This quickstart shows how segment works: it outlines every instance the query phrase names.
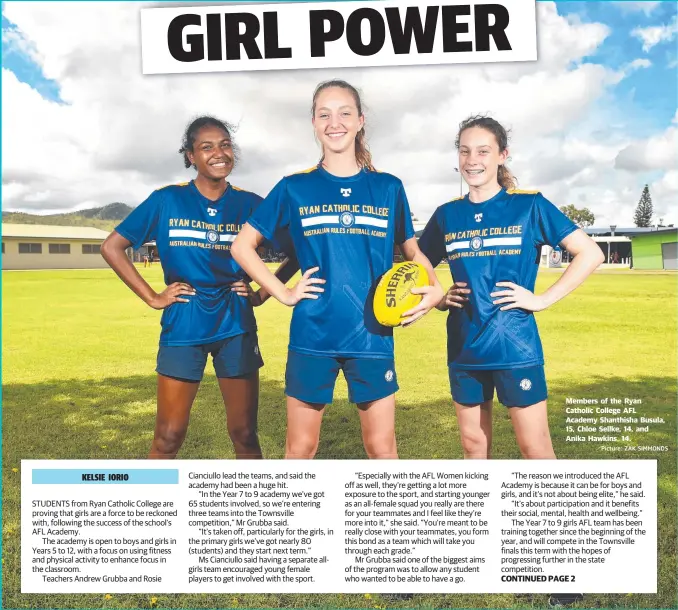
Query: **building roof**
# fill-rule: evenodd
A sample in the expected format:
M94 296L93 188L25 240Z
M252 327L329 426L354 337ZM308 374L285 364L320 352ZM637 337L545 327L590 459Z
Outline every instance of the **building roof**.
M23 224L2 223L2 237L26 238L67 239L100 240L104 240L109 234L109 232L91 227Z
M633 237L637 237L641 235L646 235L650 233L653 234L660 233L658 234L676 233L678 232L678 228L674 227L661 227L656 229L651 232L645 232L641 234L637 234Z
M673 227L621 227L615 226L614 234L620 236L631 236L652 233L678 230ZM605 227L588 227L583 230L589 235L611 235L612 231L610 226Z
M592 236L593 240L599 243L617 243L630 242L631 238L627 236L614 235L616 236Z

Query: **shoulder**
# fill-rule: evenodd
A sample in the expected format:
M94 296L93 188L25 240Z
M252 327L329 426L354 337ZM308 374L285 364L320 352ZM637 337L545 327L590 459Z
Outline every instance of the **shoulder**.
M550 211L554 209L558 209L556 205L544 196L540 190L523 190L513 189L506 192L508 196L517 203L530 206L540 214Z
M528 206L539 211L544 205L549 203L539 190L515 189L510 189L506 191L507 200L510 204L522 206Z
M507 195L512 198L530 200L535 200L544 197L539 190L512 189L506 191Z
M316 174L318 170L318 165L311 166L312 167L295 172L284 177L281 182L287 181L294 182L299 181L303 181Z
M394 175L387 172L376 169L372 170L366 170L366 174L368 178L376 183L391 186L398 188L404 188L402 181Z
M437 207L429 219L426 226L428 227L432 225L439 225L437 226L442 229L447 225L446 217L453 213L456 207L463 203L464 197L457 197Z
M158 188L150 193L150 194L141 205L161 206L166 203L173 201L180 192L185 191L187 186L191 183L186 182L185 183L181 183L166 185Z
M153 191L147 200L158 204L170 202L177 200L176 198L181 196L182 193L188 192L188 187L190 186L190 182L183 182L163 186Z
M179 192L186 189L190 185L190 181L188 182L184 182L167 185L161 187L155 190L154 193L168 193Z
M260 202L263 198L259 195L253 192L239 187L235 185L229 183L232 190L232 195L240 199L251 201L256 203Z
M466 203L466 197L456 197L441 205L435 210L434 215L441 214L447 211L455 208Z

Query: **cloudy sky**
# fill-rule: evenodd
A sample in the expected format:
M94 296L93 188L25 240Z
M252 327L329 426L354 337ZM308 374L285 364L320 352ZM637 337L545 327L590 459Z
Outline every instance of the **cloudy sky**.
M317 82L334 77L344 78L362 89L366 108L368 135L377 167L403 179L415 215L425 221L437 206L458 195L460 187L453 144L459 122L470 114L489 113L512 130L510 166L524 189L538 189L557 205L571 204L593 210L598 225L632 226L633 212L645 183L650 185L656 219L678 223L677 3L671 2L537 2L538 62L433 67L350 69L154 76L141 75L139 8L148 4L101 2L6 2L2 4L3 54L2 84L3 208L44 214L100 206L118 200L135 206L157 187L191 178L177 152L185 125L194 115L210 113L239 125L235 138L242 150L242 162L232 175L232 183L265 195L283 175L309 167L319 158L310 123L310 98Z

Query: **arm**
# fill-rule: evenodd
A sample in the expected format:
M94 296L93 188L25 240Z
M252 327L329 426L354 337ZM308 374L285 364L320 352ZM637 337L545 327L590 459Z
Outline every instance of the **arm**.
M424 255L420 249L416 239L414 237L407 240L401 244L401 249L406 260L416 262L424 266L428 274L431 286L441 286L438 280L433 267L428 258Z
M276 270L274 275L285 285L300 269L300 267L296 257L286 257ZM257 293L262 304L271 296L265 288L261 287L257 292Z
M426 269L429 278L430 286L426 287L412 289L412 294L422 294L423 298L419 305L403 314L403 320L402 325L406 326L411 324L424 315L443 301L445 294L436 275L435 271L429 260L421 251L418 245L416 238L412 237L401 244L401 249L406 259L420 264Z
M427 223L425 228L420 237L418 242L418 246L422 253L429 261L434 268L443 260L447 258L447 254L445 242L444 231L441 226L441 222L444 222L444 210L446 206L441 206L436 210ZM471 291L464 282L455 282L450 288L443 299L435 306L439 311L446 311L452 307L463 308L469 300L467 296Z
M452 307L463 309L465 305L469 300L468 296L472 291L466 282L455 282L448 290L444 298L436 307L439 311L447 311Z
M563 239L562 245L574 258L560 278L541 295L547 307L551 306L569 294L582 284L587 277L604 261L605 257L599 246L583 230L578 229Z
M534 312L543 310L557 302L575 290L604 260L604 255L598 245L583 230L579 229L570 234L561 241L562 245L574 258L568 267L558 280L541 295L536 295L526 289L511 282L498 282L497 285L508 289L491 293L491 297L502 297L492 303L497 304L509 303L500 310L519 308Z
M256 307L262 305L271 295L265 288L261 287L256 292L252 290L250 284L243 281L239 281L232 284L231 290L235 292L240 296L249 298L252 305ZM276 270L274 275L285 285L299 270L299 264L295 257L286 257Z
M189 302L184 298L179 295L195 295L194 289L185 283L176 282L167 287L161 294L155 292L140 274L125 252L133 244L117 232L113 231L102 244L101 251L102 256L124 283L140 298L148 305L155 309L163 309L175 302Z
M309 277L320 269L317 267L311 268L304 273L302 279L293 288L288 289L279 278L271 272L259 256L256 249L264 239L263 235L248 223L246 223L233 243L231 250L233 257L246 273L265 290L267 294L273 296L282 303L289 306L294 306L303 298L318 299L317 293L325 292L323 288L313 285L325 283L325 280Z

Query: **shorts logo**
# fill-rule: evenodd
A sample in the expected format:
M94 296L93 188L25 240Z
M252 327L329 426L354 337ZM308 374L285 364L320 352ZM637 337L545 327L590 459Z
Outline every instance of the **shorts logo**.
M525 378L521 380L520 384L520 388L525 391L527 391L531 389L532 385L531 381L529 379Z
M476 251L481 249L483 244L483 242L482 238L478 237L474 237L470 242L470 248Z
M259 350L258 345L255 345L254 348L254 353L255 355L259 355Z
M394 377L394 373L392 370L388 370L385 375L385 379L388 383L389 382L393 381Z
M350 196L352 191L351 188L340 188L340 191L343 197L348 197Z
M476 222L481 222L483 217L483 215L482 213L478 213L477 215L476 213L474 217Z
M210 230L206 232L206 235L207 241L214 244L218 242L219 240L219 235L216 231Z
M345 227L349 227L353 225L355 221L355 218L353 214L349 212L345 212L340 215L340 221L341 225Z
M207 210L208 214L213 217L214 216L217 214L217 210L213 208L208 207Z

